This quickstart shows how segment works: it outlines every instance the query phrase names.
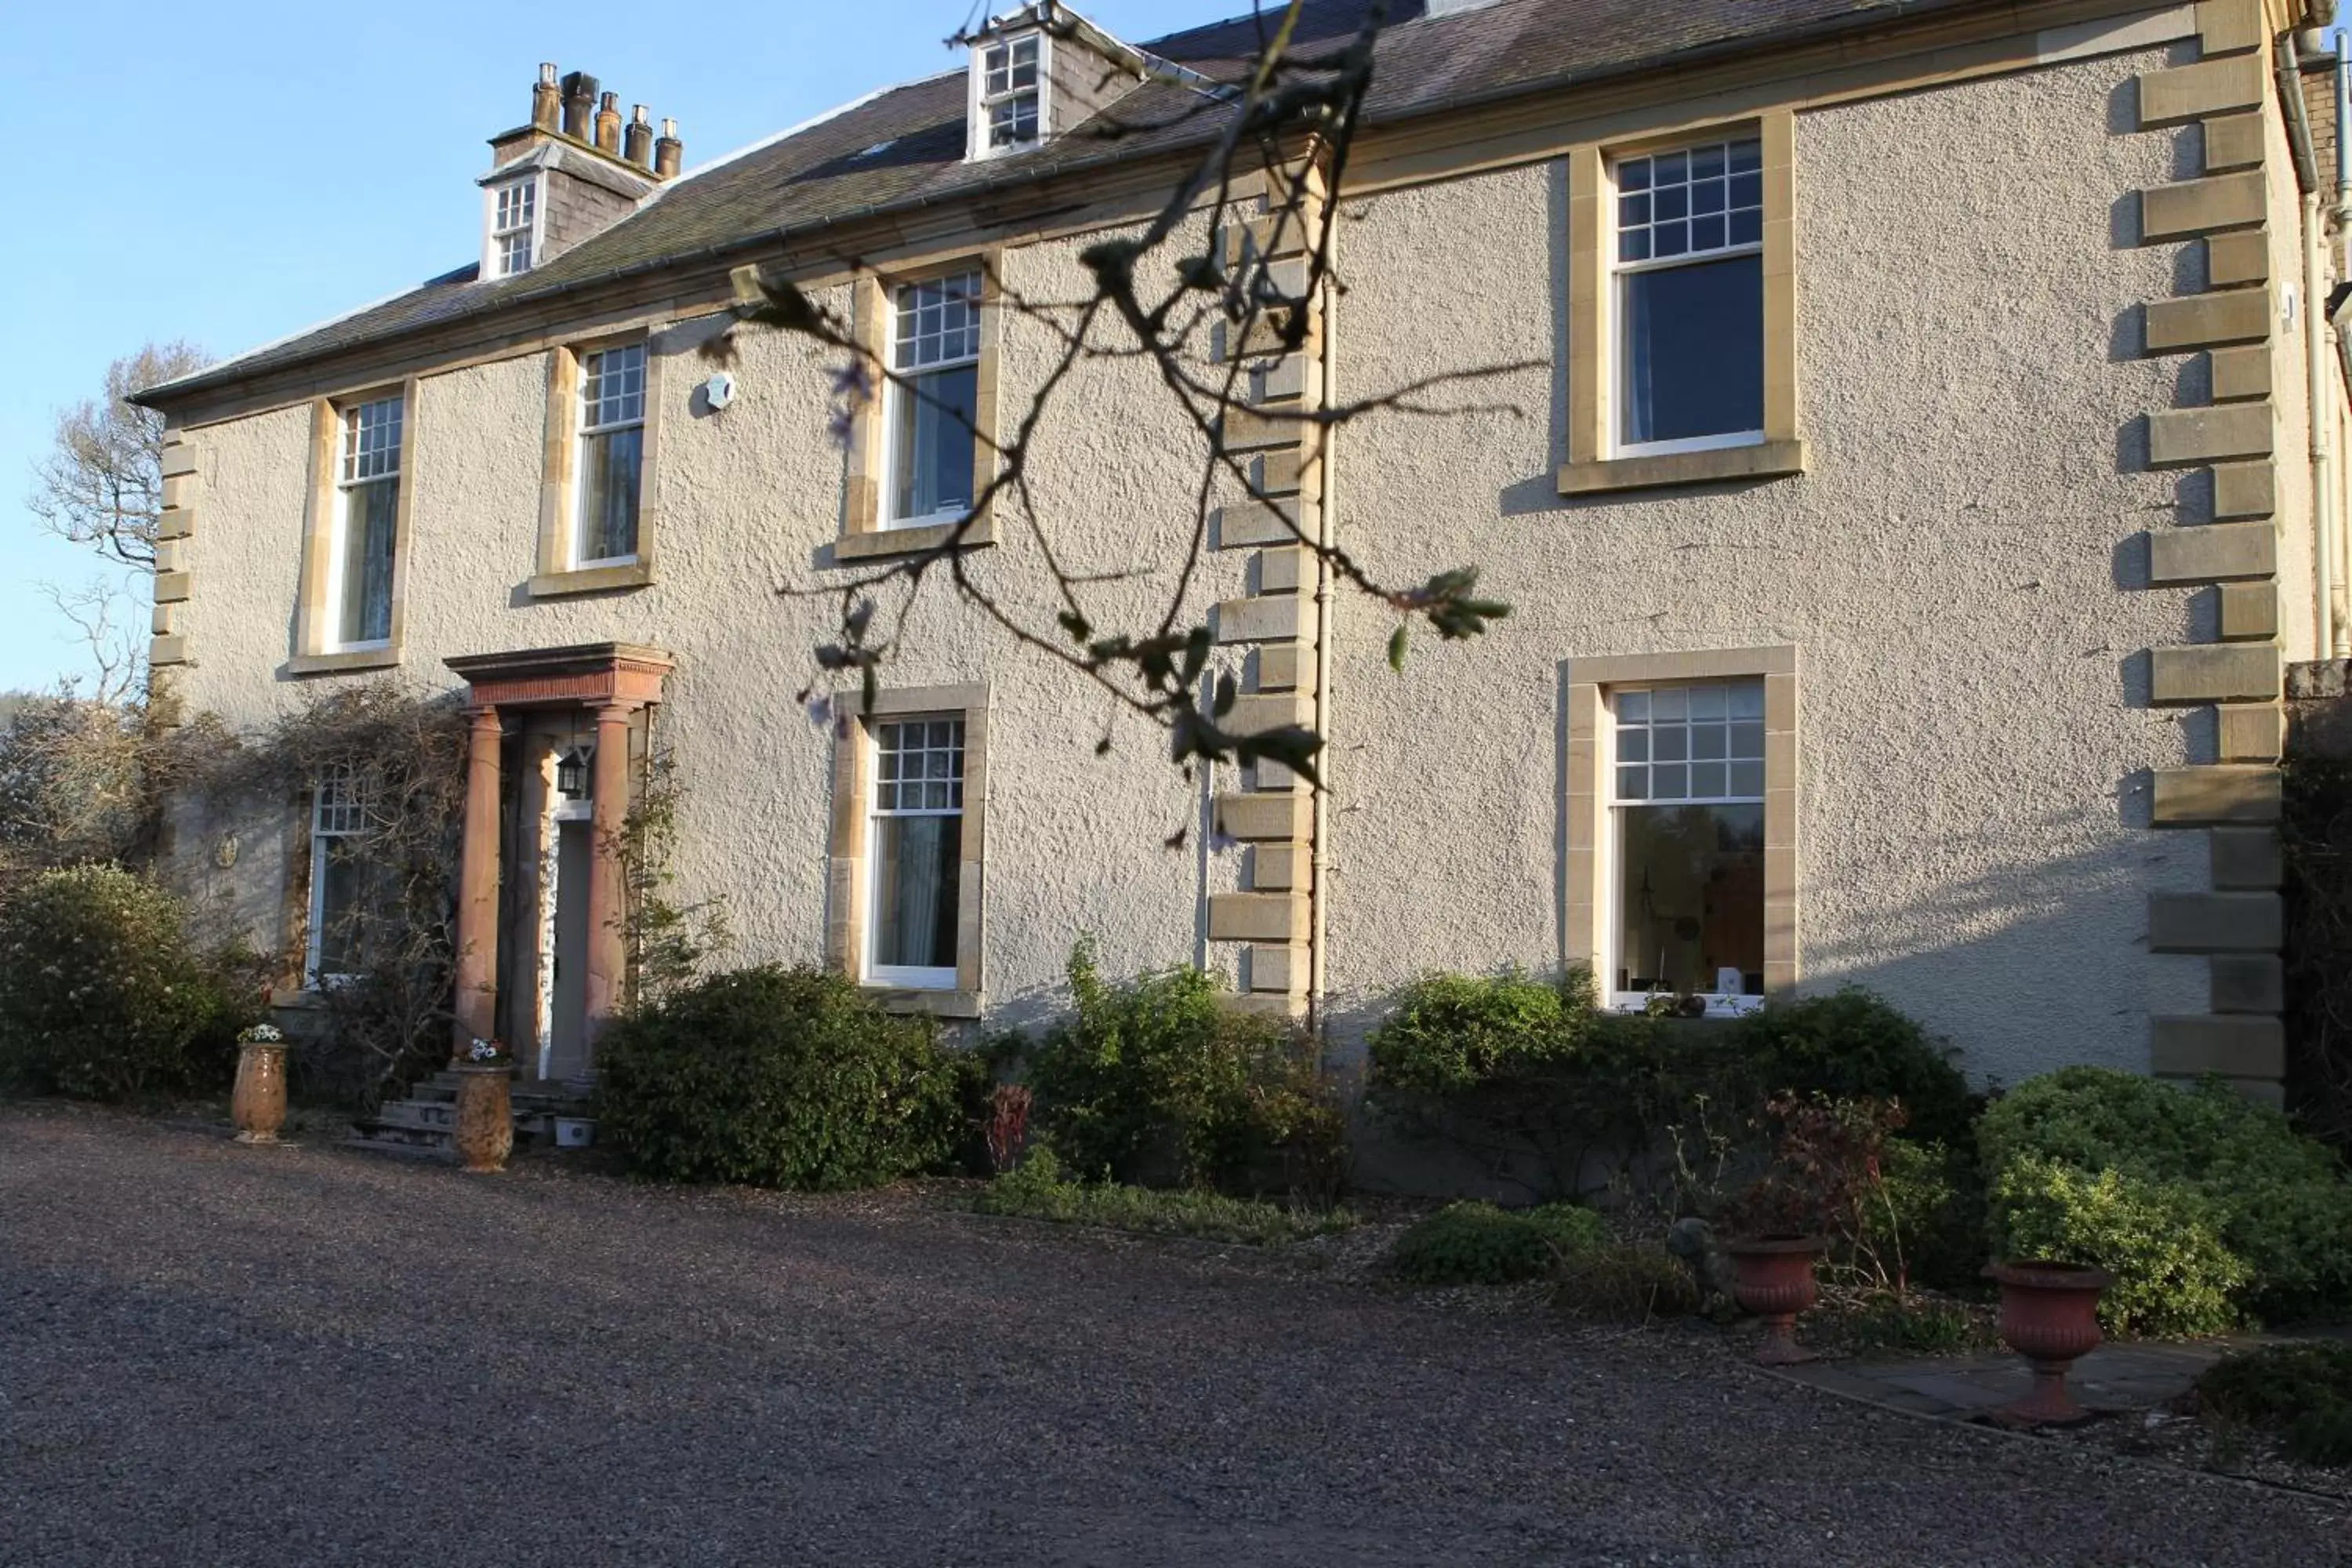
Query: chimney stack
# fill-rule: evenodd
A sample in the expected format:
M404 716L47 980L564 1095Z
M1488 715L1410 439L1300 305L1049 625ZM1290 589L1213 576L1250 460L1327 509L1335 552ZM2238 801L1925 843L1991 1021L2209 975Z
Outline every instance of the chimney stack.
M654 138L647 105L638 104L634 106L632 119L625 131L625 155L628 162L650 173L653 166L652 146Z
M557 83L558 72L556 63L544 61L539 68L539 79L533 89L530 123L539 129L553 132L559 129L561 95Z
M621 153L621 120L617 105L617 92L603 92L595 121L594 144L599 151L617 159Z
M655 171L657 177L665 180L676 177L682 168L682 143L677 135L677 121L673 118L665 118L662 122L661 134L656 142Z
M582 142L590 142L593 134L592 121L598 88L597 79L575 70L565 76L562 83L562 134Z

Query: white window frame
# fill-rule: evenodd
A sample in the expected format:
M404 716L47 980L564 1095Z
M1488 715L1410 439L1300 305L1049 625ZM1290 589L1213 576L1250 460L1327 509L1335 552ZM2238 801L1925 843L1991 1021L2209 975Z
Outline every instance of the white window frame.
M961 934L959 910L956 962L942 967L879 964L873 956L878 950L878 931L885 914L880 899L881 837L879 823L887 817L956 816L969 831L969 797L968 794L970 728L963 711L879 715L869 721L860 742L867 748L868 783L862 807L866 814L865 930L862 934L864 984L908 990L955 991L959 984ZM954 777L956 803L949 809L882 807L880 802L883 730L892 726L944 722L956 726L959 766Z
M328 854L325 847L326 840L363 835L367 805L363 784L347 764L329 764L312 782L310 843L310 856L308 933L304 968L305 988L318 990L353 983L359 975L322 973ZM330 783L340 786L341 793L331 804Z
M543 252L547 190L541 175L536 172L519 178L500 181L483 186L485 242L480 275L488 281L520 275L535 268ZM530 210L527 225L499 226L499 199L504 193L527 191ZM505 264L504 240L518 233L528 233L528 254L522 266L509 268Z
M1017 153L1043 144L1048 139L1050 121L1050 68L1052 40L1042 29L1017 33L979 43L972 47L968 87L968 159L976 161ZM1037 50L1034 88L1010 89L993 95L987 90L988 58L995 49L1006 50L1009 68L1010 52L1016 44L1034 42ZM1009 102L1034 90L1037 101L1036 133L1033 139L995 145L991 135L992 110L999 103Z
M1608 687L1603 693L1604 721L1599 803L1606 822L1599 845L1608 906L1602 930L1601 973L1593 978L1610 1009L1628 1013L1643 1013L1655 993L1616 990L1612 983L1625 951L1623 854L1625 811L1663 805L1751 805L1767 809L1770 775L1762 752L1756 760L1762 773L1763 787L1754 795L1686 796L1630 800L1621 797L1618 784L1619 703L1626 694L1754 683L1761 694L1764 677L1743 676L1630 682ZM1738 1017L1762 1008L1766 996L1704 992L1708 1017ZM1767 723L1760 702L1756 721L1761 728Z
M919 376L980 363L985 350L984 299L987 277L978 265L967 268L890 285L886 290L887 308L883 350L893 374L885 380L881 411L883 422L883 460L881 489L877 507L877 531L928 527L955 522L968 514L981 489L976 430L964 432L972 453L971 487L974 495L966 503L920 515L901 517L895 514L901 459L899 425L905 400L917 395L897 378ZM970 299L973 318L971 351L966 355L904 368L898 363L900 295L911 289L967 278L971 280Z
M569 569L577 571L635 564L641 557L644 545L644 491L647 451L644 436L650 392L651 361L649 343L636 342L614 343L578 351L578 388L573 398L572 476L567 548ZM633 428L641 431L636 504L636 548L623 555L592 558L584 554L586 540L586 456L590 438ZM601 407L604 399L591 396L598 377L591 371L605 355L633 352L639 356L635 416L600 423L593 422L592 409Z
M1632 275L1764 253L1760 223L1769 220L1769 206L1759 207L1759 237L1757 241L1633 261L1620 260L1621 199L1620 170L1627 163L1709 147L1759 142L1759 179L1761 184L1761 132L1745 132L1615 155L1606 159L1602 256L1607 271L1604 292L1607 416L1605 434L1611 457L1635 458L1724 449L1761 444L1768 438L1764 429L1645 442L1626 442L1622 437L1626 412L1625 378L1628 369L1624 332L1622 279Z
M337 430L334 463L334 494L330 531L324 599L324 651L354 652L387 649L393 643L388 616L386 635L377 638L346 639L343 636L343 596L351 564L352 531L350 526L353 494L364 487L389 482L396 487L405 481L402 465L409 415L404 393L395 392L386 396L362 399L335 406ZM398 409L399 435L389 444L389 471L355 477L352 445L363 410L389 404ZM386 591L394 602L388 608L396 612L399 565L398 499L394 496L394 577Z

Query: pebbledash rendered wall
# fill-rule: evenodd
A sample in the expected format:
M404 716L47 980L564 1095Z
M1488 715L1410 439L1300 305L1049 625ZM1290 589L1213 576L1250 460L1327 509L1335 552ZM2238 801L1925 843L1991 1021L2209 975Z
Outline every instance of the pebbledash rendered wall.
M1560 373L1535 369L1476 395L1523 410L1444 422L1381 416L1342 434L1335 469L1341 542L1393 580L1473 561L1513 614L1475 645L1421 646L1404 680L1385 668L1386 619L1343 602L1339 618L1329 963L1336 1028L1376 1019L1383 995L1418 969L1556 964L1562 955L1564 660L1591 656L1794 644L1800 655L1799 962L1803 990L1866 984L1958 1045L1972 1073L2015 1080L2070 1061L2147 1070L2151 1016L2206 1011L2202 961L2148 952L2149 894L2206 887L2204 835L2150 833L2151 771L2211 759L2211 710L2150 707L2147 649L2196 636L2197 593L2139 588L2136 535L2171 518L2178 476L2149 470L2140 416L2170 405L2185 362L2138 356L2139 307L2176 291L2177 247L2133 244L2135 193L2183 176L2184 132L2136 131L2135 78L2197 57L2182 45L1801 113L1796 122L1801 413L1811 472L1752 485L1563 501L1552 478L1564 452ZM1339 398L1475 363L1567 362L1559 243L1568 182L1555 163L1361 201L1341 232L1349 292L1334 315Z
M1402 679L1383 660L1391 617L1342 593L1335 619L1327 937L1334 1037L1351 1047L1397 986L1427 968L1550 967L1562 958L1563 661L1604 655L1794 645L1801 694L1798 963L1804 990L1868 984L1960 1046L1971 1072L2011 1081L2069 1061L2148 1068L2150 1016L2206 1010L2202 961L2148 952L2149 896L2206 888L2205 835L2150 833L2152 772L2213 760L2211 709L2150 707L2150 649L2210 637L2205 590L2146 587L2144 530L2170 525L2179 476L2148 470L2146 415L2197 397L2198 361L2141 356L2139 307L2180 289L2181 247L2137 244L2135 192L2195 175L2195 131L2137 131L2134 79L2197 58L2187 41L1800 113L1795 127L1801 417L1811 472L1751 485L1562 500L1563 370L1534 369L1464 395L1519 411L1364 420L1339 435L1334 478L1340 542L1388 583L1474 562L1513 615L1466 646L1422 637ZM840 581L820 555L840 529L844 455L825 436L829 363L790 339L740 332L737 402L715 415L691 399L709 320L666 329L654 503L659 582L629 594L532 602L547 364L539 353L425 377L416 405L403 681L446 691L446 656L611 639L656 644L679 658L656 726L687 787L677 893L726 899L740 942L734 959L817 962L823 952L831 738L793 703L835 607L776 592ZM1200 960L1231 973L1234 948L1205 941L1207 896L1238 887L1243 851L1204 844L1204 791L1167 766L1163 743L1082 679L1012 646L933 586L886 684L989 683L984 984L991 1015L1011 1023L1053 1005L1071 940L1093 931L1113 972ZM1565 167L1552 161L1370 197L1344 197L1332 363L1342 399L1441 371L1522 360L1563 366ZM300 553L310 412L300 406L187 430L203 499L176 692L238 725L259 724L320 682L285 679ZM1135 364L1083 366L1034 462L1036 489L1072 571L1118 570L1187 534L1197 457ZM295 902L287 858L258 843L229 868L185 857L275 943ZM1005 251L1007 282L1032 298L1075 298L1082 239ZM1049 334L1013 321L1001 349L1002 407L1018 411L1054 358ZM1019 519L1000 514L986 580L1034 607L1045 586ZM1212 559L1191 599L1195 611L1243 591L1239 552ZM1166 587L1159 576L1122 588L1130 621Z

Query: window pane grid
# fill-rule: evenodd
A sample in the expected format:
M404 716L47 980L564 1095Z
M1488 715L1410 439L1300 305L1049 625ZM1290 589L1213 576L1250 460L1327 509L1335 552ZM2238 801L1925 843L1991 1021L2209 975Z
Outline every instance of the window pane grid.
M980 272L971 270L938 279L901 287L897 293L894 338L896 368L902 371L930 369L977 359L980 352Z
M886 722L877 727L876 815L881 816L933 816L960 814L963 807L964 723L961 719L931 719Z
M583 434L641 424L645 415L646 349L644 344L633 344L585 355L582 381L582 418Z
M314 834L322 837L359 834L365 828L366 805L365 782L347 766L333 765L323 770L317 777L314 792Z
M343 413L343 445L341 482L347 485L398 477L404 406L399 396L351 406Z
M1760 803L1765 793L1763 685L1759 679L1630 690L1616 695L1616 799L1628 803L1658 802L1730 804Z
M983 58L984 75L983 94L992 99L1013 91L1034 88L1037 83L1038 41L1034 36L991 47Z
M1616 163L1618 261L1627 263L1694 258L1759 245L1763 213L1760 139L1748 137L1623 160Z

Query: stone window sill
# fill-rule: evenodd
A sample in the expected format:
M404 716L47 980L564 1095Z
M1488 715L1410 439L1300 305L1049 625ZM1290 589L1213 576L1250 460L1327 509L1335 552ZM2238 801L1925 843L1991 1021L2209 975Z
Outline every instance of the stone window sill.
M887 1012L908 1014L928 1014L936 1017L950 1019L977 1019L982 1012L982 993L967 990L930 990L869 985L861 986L862 992Z
M1808 456L1803 440L1790 439L1699 451L1572 463L1561 467L1558 473L1558 491L1566 497L1692 485L1774 479L1801 475L1807 470Z
M397 647L341 652L298 655L289 658L284 672L294 677L393 668L402 663L402 654Z
M645 560L626 563L536 574L527 583L526 593L534 599L620 591L650 585L657 581L652 563Z
M993 544L992 518L984 515L966 524L950 523L899 529L888 529L843 535L833 542L833 557L836 563L892 555L917 553L937 548L955 537L960 526L966 544L985 545Z

